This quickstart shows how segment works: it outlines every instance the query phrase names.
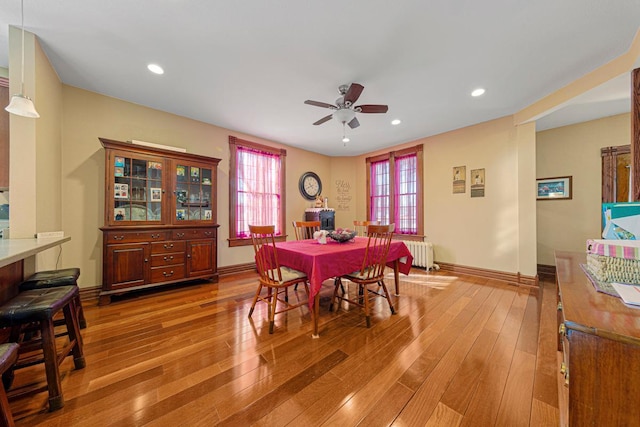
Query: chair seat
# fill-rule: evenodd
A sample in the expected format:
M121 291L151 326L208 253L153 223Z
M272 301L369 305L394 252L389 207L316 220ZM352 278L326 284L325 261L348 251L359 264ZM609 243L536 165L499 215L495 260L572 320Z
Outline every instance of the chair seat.
M371 279L372 277L370 273L371 268L367 268L363 271L359 270L345 275L343 277L350 279L362 280L362 281Z
M66 269L43 271L37 272L21 283L19 287L21 291L38 288L45 287L76 285L80 272L80 268L66 268Z
M8 326L34 320L41 320L50 319L65 306L78 294L78 286L61 286L52 288L27 290L18 294L18 295L0 306L0 324L4 326Z
M16 343L5 343L0 345L0 374L2 374L16 362L18 354L19 345Z
M278 283L283 284L289 282L306 278L306 274L297 270L287 267L280 267L282 279L283 280ZM275 275L271 277L277 277L277 268L270 271Z

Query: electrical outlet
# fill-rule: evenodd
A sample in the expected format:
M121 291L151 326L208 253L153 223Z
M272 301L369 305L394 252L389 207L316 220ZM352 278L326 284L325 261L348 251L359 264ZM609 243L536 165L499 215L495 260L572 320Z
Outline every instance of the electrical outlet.
M64 237L64 232L62 231L53 231L49 232L41 232L36 234L36 238L40 239L41 238L47 238Z

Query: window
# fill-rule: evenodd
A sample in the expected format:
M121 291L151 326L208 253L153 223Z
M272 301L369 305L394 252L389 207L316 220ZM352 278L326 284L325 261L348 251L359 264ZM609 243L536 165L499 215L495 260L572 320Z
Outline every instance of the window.
M230 152L229 193L230 201L229 230L229 238L230 246L251 245L249 225L275 225L275 233L284 239L285 222L284 217L285 183L285 161L286 151L246 141L230 136L229 141Z
M422 145L414 147L366 159L367 163L367 179L369 194L367 205L368 220L378 220L381 224L396 223L396 234L411 235L423 235L422 172Z

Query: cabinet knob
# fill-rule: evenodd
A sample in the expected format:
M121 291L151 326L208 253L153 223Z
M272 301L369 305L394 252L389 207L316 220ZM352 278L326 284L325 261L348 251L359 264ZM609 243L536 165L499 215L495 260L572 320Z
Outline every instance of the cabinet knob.
M147 263L148 261L147 257L146 259L145 257L144 262Z
M166 261L170 261L174 259L174 257L172 256L165 256L164 259Z
M179 233L176 233L177 237L181 238L185 236L185 233L181 232L177 232Z
M120 235L122 236L113 236L113 239L119 241L124 239L124 235Z
M212 234L213 233L209 231L205 231L204 235L205 234L207 236L211 236Z
M173 269L172 271L168 272L163 272L163 274L165 277L169 277L173 275L174 273Z
M165 249L169 249L173 248L174 245L171 243L169 244L165 244L163 245Z
M159 233L157 234L151 234L151 238L154 239L160 238L161 235Z

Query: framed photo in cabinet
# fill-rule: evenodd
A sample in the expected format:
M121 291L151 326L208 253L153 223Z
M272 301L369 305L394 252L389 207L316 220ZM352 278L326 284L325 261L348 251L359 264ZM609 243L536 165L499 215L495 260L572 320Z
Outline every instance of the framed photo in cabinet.
M162 189L160 188L150 188L150 201L153 202L160 202L162 199Z

